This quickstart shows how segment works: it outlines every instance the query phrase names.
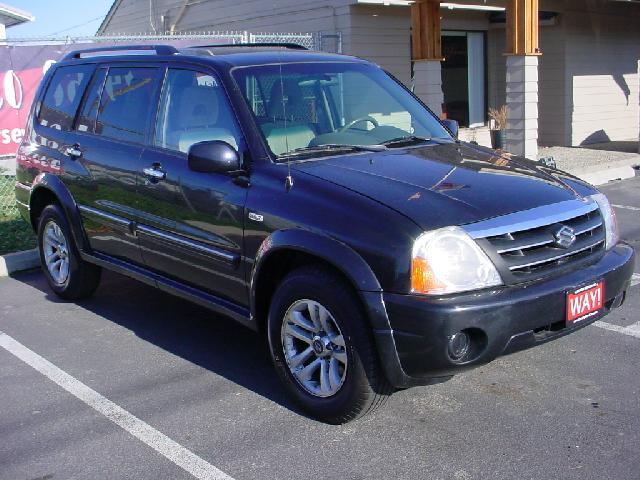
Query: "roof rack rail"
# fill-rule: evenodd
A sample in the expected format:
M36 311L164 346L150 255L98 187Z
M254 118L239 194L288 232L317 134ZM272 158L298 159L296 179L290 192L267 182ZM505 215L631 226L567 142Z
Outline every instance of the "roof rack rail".
M204 48L251 48L274 47L279 47L291 49L296 50L308 50L308 48L302 45L294 43L286 42L265 42L261 43L241 43L219 44L199 45L195 45L187 47L191 49Z
M67 54L63 59L66 60L84 58L87 56L99 56L91 54L114 52L114 54L121 54L125 53L138 54L142 54L142 55L155 53L157 55L172 55L180 52L175 47L168 45L129 45L127 46L108 46L73 51Z

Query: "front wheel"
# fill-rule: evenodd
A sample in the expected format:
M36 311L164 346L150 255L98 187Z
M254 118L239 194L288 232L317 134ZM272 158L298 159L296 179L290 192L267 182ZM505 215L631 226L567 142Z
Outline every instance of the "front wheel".
M270 352L278 374L291 397L310 415L332 424L346 423L370 412L382 404L390 392L390 387L380 368L370 329L352 288L338 276L329 270L319 266L307 266L294 271L285 278L276 291L269 311L268 332Z
M61 208L56 204L51 204L44 209L39 219L38 226L38 243L41 262L43 271L50 287L58 296L67 300L75 300L85 298L93 294L99 284L101 273L100 267L88 263L82 260L73 239L68 222Z

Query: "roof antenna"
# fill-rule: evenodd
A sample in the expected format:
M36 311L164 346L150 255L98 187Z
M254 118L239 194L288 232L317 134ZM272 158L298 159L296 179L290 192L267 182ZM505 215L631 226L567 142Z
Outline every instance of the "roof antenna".
M282 58L279 66L280 82L281 94L282 108L284 120L285 140L285 145L286 151L288 154L289 150L287 127L287 115L285 101L285 96L283 80L282 69ZM287 192L290 191L293 186L293 179L291 175L290 157L291 156L287 155L287 176L285 182L285 187Z

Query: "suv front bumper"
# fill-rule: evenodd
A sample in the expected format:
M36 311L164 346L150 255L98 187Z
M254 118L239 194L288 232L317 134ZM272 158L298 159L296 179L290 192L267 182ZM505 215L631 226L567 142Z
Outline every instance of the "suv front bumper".
M497 357L541 344L573 332L601 318L622 304L634 269L634 249L625 244L619 244L607 253L594 265L557 277L533 283L436 298L420 296L383 293L382 300L389 328L379 328L382 324L380 307L374 308L378 321L374 321L374 331L383 367L390 382L397 388L441 382L455 374L488 363ZM598 314L571 325L566 325L566 293L598 280L605 280L605 306ZM449 337L463 329L477 333L478 347L472 358L461 363L453 362L448 353ZM370 312L373 305L367 301ZM368 299L375 301L373 293Z

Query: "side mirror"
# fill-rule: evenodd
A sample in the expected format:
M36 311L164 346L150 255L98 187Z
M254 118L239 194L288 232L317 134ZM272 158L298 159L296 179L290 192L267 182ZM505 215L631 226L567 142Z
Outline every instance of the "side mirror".
M228 173L240 170L240 160L239 155L236 149L226 142L218 140L214 141L204 141L191 145L188 152L188 165L190 169L196 172L207 173Z
M457 140L458 138L459 129L459 125L457 121L455 120L449 119L445 119L441 121L444 126L449 130L453 137Z

